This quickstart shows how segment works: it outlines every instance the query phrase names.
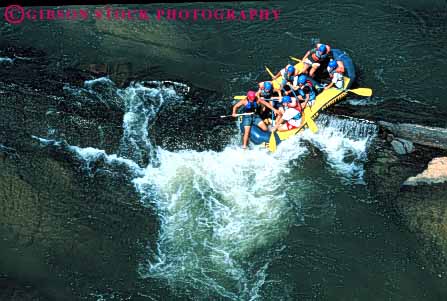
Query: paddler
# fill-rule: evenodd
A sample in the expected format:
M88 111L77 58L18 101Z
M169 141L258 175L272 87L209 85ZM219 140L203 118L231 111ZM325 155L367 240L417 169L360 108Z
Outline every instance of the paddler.
M242 144L242 148L246 150L249 140L250 134L250 130L253 125L257 125L261 130L265 131L269 130L267 126L259 116L262 105L272 110L277 116L280 112L271 105L271 104L256 96L256 92L252 91L248 91L247 95L245 99L241 100L233 106L232 115L236 118L237 111L240 107L244 107L244 113L254 113L251 115L244 115L242 118L242 126L244 127L244 131Z
M281 88L280 86L281 91L286 85L293 85L294 81L295 81L297 76L297 72L294 66L290 64L287 64L285 68L281 69L272 79L273 80L278 79L276 78L282 77Z
M282 99L282 109L285 112L281 116L277 121L276 125L272 128L272 132L276 131L276 130L280 131L284 131L291 130L297 128L301 126L303 122L302 113L301 107L296 99L289 96L284 96ZM284 124L281 122L286 121Z
M263 100L270 100L274 97L273 94L281 92L278 90L274 89L273 84L271 81L263 81L265 82L260 82L258 85L259 88L256 94L257 97Z
M280 97L277 95L281 95L280 90L274 89L273 83L270 81L266 81L258 83L259 89L256 93L256 96L261 99L270 102L272 106L277 109L281 106L280 105L278 101L275 101ZM262 119L268 116L264 114L261 114ZM267 112L262 112L268 114L269 112L265 111Z
M316 88L312 82L306 75L303 74L298 77L298 99L302 102L301 106L303 110L309 102L311 106L312 105L316 97Z
M327 70L329 75L331 79L331 81L324 89L326 90L334 86L339 89L343 89L344 85L344 80L343 71L335 60L331 60L328 65Z
M309 76L314 77L316 71L321 64L321 62L332 57L331 47L329 45L317 43L315 48L308 51L307 52L302 59L303 63L303 67L300 74L307 74L309 68L311 68L309 72Z

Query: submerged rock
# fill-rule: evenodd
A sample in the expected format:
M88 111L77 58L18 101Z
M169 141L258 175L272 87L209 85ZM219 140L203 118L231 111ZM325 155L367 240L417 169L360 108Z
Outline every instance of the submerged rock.
M85 77L72 70L69 77L63 70L48 70L43 53L41 59L21 61L17 68L3 69L0 81L0 183L0 270L5 278L26 279L28 283L34 284L44 296L51 300L95 300L104 295L121 300L138 298L138 292L165 291L164 284L155 285L151 280L141 280L138 271L141 262L146 260L148 247L155 249L158 227L158 218L152 208L143 206L130 180L129 171L121 166L110 167L100 158L86 165L74 153L72 146L89 147L111 153L119 147L122 134L123 111L120 103L109 97L95 99L88 94L92 88L85 83ZM14 290L0 292L0 299L12 300L18 290ZM77 81L67 81L67 77L77 78ZM0 291L5 282L0 282ZM96 79L90 75L86 79ZM3 292L10 296L4 298Z
M441 278L447 277L447 184L437 184L435 185L425 185L411 186L412 189L403 189L395 201L395 208L409 229L418 236L423 247L421 250L421 259L430 270Z
M414 151L414 147L412 142L404 139L398 138L391 140L391 144L393 148L399 155L403 155L408 154Z

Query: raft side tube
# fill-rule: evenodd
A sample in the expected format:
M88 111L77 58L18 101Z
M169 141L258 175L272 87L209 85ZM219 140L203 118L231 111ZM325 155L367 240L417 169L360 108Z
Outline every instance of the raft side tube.
M339 60L343 62L345 69L345 75L350 78L350 81L347 87L349 89L356 80L356 75L355 66L352 60L347 53L339 49L332 49L333 56L335 60Z
M268 143L270 138L271 133L268 131L264 131L256 125L254 125L251 127L250 134L250 141L257 145L264 143ZM244 132L244 128L241 123L240 128L242 135ZM276 136L275 134L275 138L277 138Z

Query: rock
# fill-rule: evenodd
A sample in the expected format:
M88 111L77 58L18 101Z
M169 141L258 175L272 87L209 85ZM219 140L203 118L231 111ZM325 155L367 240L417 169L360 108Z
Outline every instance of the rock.
M411 140L413 143L444 150L447 150L447 129L445 128L431 127L414 124L400 123L391 123L383 121L379 121L378 124L398 137L405 139Z
M418 252L421 260L434 273L445 273L447 269L447 182L437 184L412 186L401 184L410 180L415 183L434 183L440 179L445 179L447 159L447 152L440 150L420 145L411 153L405 156L398 156L386 139L386 135L379 136L373 141L368 154L368 160L365 166L365 180L369 190L373 192L380 204L389 215L395 215L398 221L402 222L408 229L418 237L422 247ZM414 180L410 177L420 173ZM433 161L432 157L439 157Z
M409 186L413 189L402 191L395 201L396 211L411 232L415 233L422 245L420 252L420 259L433 273L440 274L446 273L447 269L447 184L438 184L435 186L431 185Z
M404 185L408 185L415 186L419 184L435 184L440 183L447 182L447 157L440 157L432 160L424 171L416 176L408 178L404 183Z
M75 158L68 159L65 155L59 157L53 155L61 151L54 146L42 147L38 145L29 147L26 152L17 149L21 159L9 157L0 160L0 248L2 252L0 259L0 266L3 273L34 283L53 300L77 300L86 299L98 289L104 291L112 284L116 295L138 292L138 264L144 259L147 246L154 248L158 229L157 218L151 208L144 207L140 204L138 195L124 173L94 173L90 177L81 172L81 162L76 162ZM0 300L12 300L3 296L0 291ZM126 297L116 297L121 300Z
M408 154L414 151L414 147L412 142L404 139L398 138L396 138L390 142L393 148L399 155L403 155Z

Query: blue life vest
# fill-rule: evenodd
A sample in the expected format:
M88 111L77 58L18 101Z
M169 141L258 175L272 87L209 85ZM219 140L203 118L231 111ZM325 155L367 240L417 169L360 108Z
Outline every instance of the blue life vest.
M266 98L271 98L273 95L273 88L272 90L268 92L263 89L261 89L260 94L261 97Z
M298 120L301 119L302 116L300 112L297 110L298 112L292 119Z
M245 112L248 113L255 112L258 107L257 101L255 99L253 102L247 101L247 104L245 106Z
M286 69L283 76L283 79L289 82L293 82L294 80L294 75L289 75Z
M320 51L318 51L314 54L320 59L318 60L323 60L327 58L329 55L329 53L323 54L322 55Z
M310 100L315 99L316 95L314 90L313 87L312 83L308 80L304 85L303 87L298 90L299 94L304 98L305 98L306 94L309 94L309 98ZM308 90L308 93L305 92L305 90Z

